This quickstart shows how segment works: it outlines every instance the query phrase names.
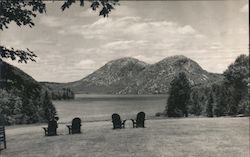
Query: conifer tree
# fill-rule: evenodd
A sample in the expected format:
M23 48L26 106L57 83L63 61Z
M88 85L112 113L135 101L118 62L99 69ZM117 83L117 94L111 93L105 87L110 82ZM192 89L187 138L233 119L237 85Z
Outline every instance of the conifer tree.
M179 117L188 116L188 112L187 105L190 97L190 93L191 89L189 81L186 76L185 73L181 72L178 76L177 75L171 83L171 84L169 97L167 102L166 111L168 117Z
M207 105L206 110L207 117L213 117L213 99L212 94L210 94Z

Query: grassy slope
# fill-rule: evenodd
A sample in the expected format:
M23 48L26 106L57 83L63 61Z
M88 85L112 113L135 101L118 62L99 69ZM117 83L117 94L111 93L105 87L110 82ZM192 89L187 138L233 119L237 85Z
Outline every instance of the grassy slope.
M151 120L147 120L146 123L147 128L143 129L135 129L131 128L131 122L127 122L127 128L120 130L111 130L111 122L103 122L83 123L83 134L75 135L67 135L66 125L60 124L59 129L60 136L52 137L44 137L42 127L37 125L27 126L12 126L7 128L7 150L2 151L2 157L12 156L13 157L97 157L181 157L249 157L249 118L188 118L186 119L173 119Z

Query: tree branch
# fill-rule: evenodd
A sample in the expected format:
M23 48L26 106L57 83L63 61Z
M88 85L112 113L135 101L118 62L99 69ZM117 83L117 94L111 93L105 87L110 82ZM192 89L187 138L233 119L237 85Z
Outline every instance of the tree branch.
M28 51L22 50L14 50L13 48L9 49L5 47L0 45L0 57L3 58L8 58L6 59L10 58L12 60L18 60L18 62L23 63L23 62L27 63L28 60L35 62L35 57L38 57L33 53L35 52L33 52L28 49L26 50Z

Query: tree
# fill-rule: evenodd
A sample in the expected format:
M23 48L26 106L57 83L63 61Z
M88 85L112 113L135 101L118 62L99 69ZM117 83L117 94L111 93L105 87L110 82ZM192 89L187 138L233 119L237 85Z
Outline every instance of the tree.
M187 118L188 114L187 106L190 96L191 89L190 84L190 83L185 74L185 73L181 72L183 73L179 73L179 75L175 77L171 83L170 92L169 97L167 102L166 111L168 117L181 117L186 116Z
M199 96L200 92L198 91L196 90L198 89L192 89L192 90L190 94L189 109L189 113L193 114L197 116L201 115L202 113L202 108L201 103L202 103Z
M246 88L247 86L249 74L249 56L243 54L239 56L238 56L233 64L231 64L228 68L223 74L225 77L225 83L232 85L237 88L244 87Z
M245 55L242 55L238 56L234 63L230 65L226 71L222 74L225 76L223 87L224 86L225 93L227 93L227 97L226 102L227 106L226 110L226 114L233 115L237 114L241 111L243 110L244 112L244 108L240 107L240 103L244 105L247 100L248 102L248 88L247 86L249 78L249 56Z
M213 100L212 93L210 93L207 105L206 110L207 117L213 117Z
M22 106L22 99L18 96L3 89L0 89L0 113L3 117L4 119L4 123L7 125L15 123L15 118L12 117L16 116L20 115Z
M54 118L54 117L56 114L56 110L52 103L47 91L46 91L42 100L42 105L44 112L45 110L44 114L44 118L48 121L53 118Z
M1 0L0 3L0 28L3 32L3 29L8 29L8 26L11 22L15 22L19 27L28 25L26 26L32 27L35 25L32 18L36 18L37 14L42 14L46 12L46 3L43 2L43 0ZM37 57L34 53L34 52L28 49L26 50L16 50L13 48L7 48L4 46L0 45L0 59L5 58L13 60L17 60L22 63L23 62L27 63L27 61L35 61L35 57ZM109 13L114 9L114 5L118 4L118 0L87 0L91 2L90 8L91 7L93 11L96 11L98 8L103 7L100 11L99 16L108 17ZM76 0L66 0L61 7L62 11L63 11L67 8L69 8L72 4L76 2ZM80 6L84 6L84 0L80 0Z

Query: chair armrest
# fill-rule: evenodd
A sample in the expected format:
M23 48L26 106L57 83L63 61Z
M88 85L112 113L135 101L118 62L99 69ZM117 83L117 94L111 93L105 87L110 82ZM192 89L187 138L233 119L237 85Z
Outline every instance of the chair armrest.
M125 124L126 120L123 120L122 123L122 128L125 128Z
M69 134L73 133L72 132L72 125L66 125L69 131Z
M45 137L48 133L48 128L46 127L42 127L45 133Z

